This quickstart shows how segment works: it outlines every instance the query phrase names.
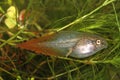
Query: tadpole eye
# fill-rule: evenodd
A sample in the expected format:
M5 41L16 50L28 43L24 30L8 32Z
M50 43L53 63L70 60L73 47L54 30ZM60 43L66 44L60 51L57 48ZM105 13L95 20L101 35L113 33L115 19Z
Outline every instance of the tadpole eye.
M96 40L96 44L101 44L101 40Z

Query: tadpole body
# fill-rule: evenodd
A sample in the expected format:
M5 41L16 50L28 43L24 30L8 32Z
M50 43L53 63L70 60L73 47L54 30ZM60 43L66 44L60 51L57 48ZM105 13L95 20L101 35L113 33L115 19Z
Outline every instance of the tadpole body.
M50 55L51 57L51 55L56 56L69 56L77 58L83 58L88 57L103 49L107 47L107 43L105 39L97 35L85 32L68 31L63 31L49 35L47 35L42 37L29 40L26 42L21 43L17 45L19 47L23 49L30 50L36 52L38 54Z

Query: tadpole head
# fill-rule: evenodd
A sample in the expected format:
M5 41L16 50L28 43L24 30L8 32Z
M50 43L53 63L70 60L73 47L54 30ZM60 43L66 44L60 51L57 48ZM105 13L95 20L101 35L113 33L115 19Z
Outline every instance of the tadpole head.
M73 54L71 54L71 56L81 58L89 57L90 56L101 50L105 48L107 48L108 44L106 40L103 38L97 35L84 33L83 36L82 35L80 39L74 48L73 50Z
M87 39L91 41L91 44L95 45L94 46L94 48L95 52L96 52L102 49L107 48L108 44L106 40L103 38L97 35L92 35L94 36L90 36L92 37Z

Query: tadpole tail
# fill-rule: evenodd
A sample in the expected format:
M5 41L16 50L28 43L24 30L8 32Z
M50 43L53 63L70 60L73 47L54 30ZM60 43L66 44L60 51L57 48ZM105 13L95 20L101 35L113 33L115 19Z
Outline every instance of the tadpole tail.
M48 35L47 38L45 37L33 39L30 40L22 43L17 44L16 47L20 47L18 48L23 49L35 52L37 54L51 55L57 56L58 55L55 50L48 47L46 47L46 44L42 45L40 45L41 43L46 41L47 40L51 38L48 38Z
M39 39L33 39L31 40L17 44L16 47L19 47L20 49L24 49L36 52L37 53L41 53L42 52L40 48L40 47L37 46L38 42L39 44Z

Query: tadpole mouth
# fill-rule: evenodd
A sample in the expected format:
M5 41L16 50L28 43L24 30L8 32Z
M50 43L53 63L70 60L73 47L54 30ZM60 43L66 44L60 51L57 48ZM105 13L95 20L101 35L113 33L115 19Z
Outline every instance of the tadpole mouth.
M106 47L107 49L108 45L107 41L103 41L103 45L105 49Z

